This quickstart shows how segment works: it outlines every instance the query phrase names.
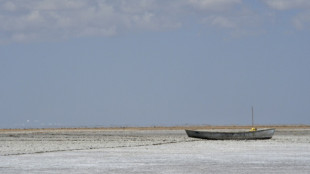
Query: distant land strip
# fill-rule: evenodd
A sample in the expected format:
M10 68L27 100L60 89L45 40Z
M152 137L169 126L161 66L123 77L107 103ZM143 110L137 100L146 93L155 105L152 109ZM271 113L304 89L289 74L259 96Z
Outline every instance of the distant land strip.
M195 125L191 126L159 126L139 127L132 127L128 126L128 127L124 126L116 127L75 127L69 128L71 127L59 128L24 128L16 129L18 128L10 129L0 129L0 132L15 131L38 131L43 130L41 131L58 130L69 130L67 131L73 130L71 131L77 130L75 131L82 130L104 130L108 131L133 130L174 130L195 129L249 129L253 126L232 125L213 126L211 125L200 125L196 126ZM310 129L310 125L256 125L255 127L259 129L262 128L267 128L286 129Z

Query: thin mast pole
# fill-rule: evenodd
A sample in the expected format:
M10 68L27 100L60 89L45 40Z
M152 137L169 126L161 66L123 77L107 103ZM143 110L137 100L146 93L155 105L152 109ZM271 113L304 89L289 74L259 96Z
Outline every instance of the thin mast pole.
M252 108L252 127L254 127L254 116L253 105Z

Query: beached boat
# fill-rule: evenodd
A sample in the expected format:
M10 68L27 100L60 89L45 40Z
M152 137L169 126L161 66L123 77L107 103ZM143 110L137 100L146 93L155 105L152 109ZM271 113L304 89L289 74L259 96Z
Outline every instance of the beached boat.
M250 131L237 131L221 132L207 131L189 130L185 130L188 136L193 138L197 138L213 140L250 140L267 139L271 139L274 134L275 130L276 129L268 129L256 130L258 129L254 127L254 115L253 106L252 108L252 127Z
M242 131L228 132L224 132L216 131L218 132L211 131L207 131L189 130L185 130L188 136L194 138L206 139L213 140L251 140L266 139L271 139L275 131L275 129L261 129L263 130L259 130L251 131L253 130L247 131Z

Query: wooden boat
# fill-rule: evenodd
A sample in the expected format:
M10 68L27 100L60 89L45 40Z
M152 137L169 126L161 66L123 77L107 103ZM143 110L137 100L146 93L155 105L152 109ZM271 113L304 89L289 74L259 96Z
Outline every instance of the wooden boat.
M213 140L250 140L267 139L271 139L275 131L275 129L261 129L263 130L249 131L245 131L225 132L221 132L207 131L189 130L185 130L188 136L194 138L206 139Z
M274 134L275 130L276 129L267 129L257 130L254 126L254 117L253 106L252 108L252 129L249 131L237 131L231 132L233 131L227 132L221 132L207 131L189 130L185 130L188 136L193 138L197 138L213 140L250 140L267 139L271 139Z

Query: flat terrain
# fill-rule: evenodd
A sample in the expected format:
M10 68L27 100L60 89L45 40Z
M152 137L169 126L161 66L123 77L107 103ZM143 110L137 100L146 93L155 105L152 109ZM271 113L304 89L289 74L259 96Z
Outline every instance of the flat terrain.
M189 138L186 135L184 129L205 129L210 130L245 129L249 127L238 126L224 127L199 126L197 127L169 127L133 128L115 128L49 129L5 130L0 130L0 173L229 173L310 173L310 128L306 126L272 126L277 129L274 136L271 140L249 141L214 141Z

